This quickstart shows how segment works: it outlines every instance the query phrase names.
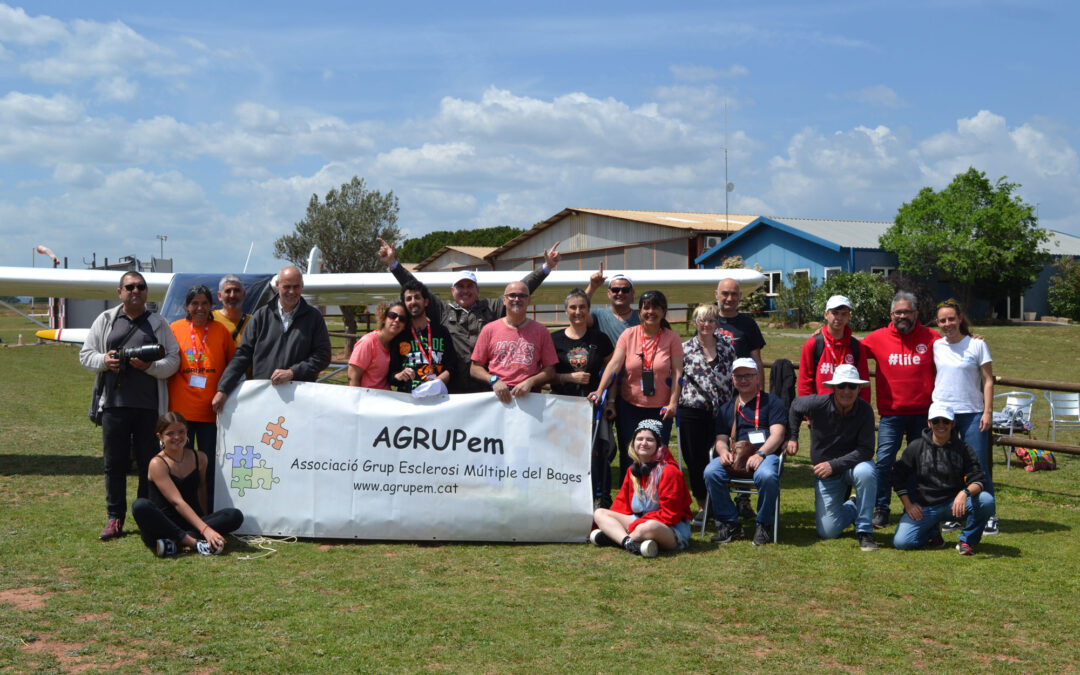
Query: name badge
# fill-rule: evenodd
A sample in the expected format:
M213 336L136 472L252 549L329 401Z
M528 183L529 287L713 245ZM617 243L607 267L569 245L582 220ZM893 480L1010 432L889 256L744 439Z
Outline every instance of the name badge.
M200 375L192 374L189 378L189 383L191 387L202 389L206 389L207 379L204 375Z
M753 430L748 433L748 439L751 444L756 445L760 445L764 444L766 440L766 436L764 431L758 430Z

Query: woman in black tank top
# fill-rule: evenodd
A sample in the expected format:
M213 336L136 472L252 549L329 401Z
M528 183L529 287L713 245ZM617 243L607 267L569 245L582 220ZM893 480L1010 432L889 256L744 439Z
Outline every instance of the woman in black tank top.
M187 438L187 423L183 416L175 412L169 412L157 419L156 432L162 450L150 460L148 471L149 484L149 499L139 498L132 506L132 514L139 526L142 539L160 557L175 555L183 547L191 548L203 555L223 553L226 541L225 536L239 527L243 521L243 514L235 508L225 508L206 515L206 473L208 469L206 456L202 451L184 448Z

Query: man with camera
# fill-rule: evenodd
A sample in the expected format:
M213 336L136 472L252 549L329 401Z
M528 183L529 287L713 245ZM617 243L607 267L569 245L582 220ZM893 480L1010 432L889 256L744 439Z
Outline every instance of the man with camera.
M102 313L95 320L80 351L80 364L99 375L91 412L99 413L103 439L107 518L107 524L99 536L102 540L114 539L121 534L126 514L126 475L130 454L134 452L139 472L138 497L148 497L147 473L150 460L159 451L154 430L157 418L168 410L167 379L179 368L179 347L168 323L163 317L146 309L147 285L144 277L137 271L128 271L122 277L117 292L121 304Z

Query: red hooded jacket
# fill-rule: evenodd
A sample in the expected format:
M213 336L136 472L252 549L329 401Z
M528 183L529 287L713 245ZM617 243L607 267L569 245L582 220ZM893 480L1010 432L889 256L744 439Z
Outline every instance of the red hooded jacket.
M648 487L658 468L663 467L657 492L659 504L658 510L645 513L629 525L628 532L633 532L636 527L647 520L655 520L669 526L673 526L685 520L690 520L693 516L690 508L691 497L681 470L671 455L667 447L661 447L659 453L658 466L642 484L643 489ZM628 469L621 487L610 510L628 515L632 515L633 485L630 469Z

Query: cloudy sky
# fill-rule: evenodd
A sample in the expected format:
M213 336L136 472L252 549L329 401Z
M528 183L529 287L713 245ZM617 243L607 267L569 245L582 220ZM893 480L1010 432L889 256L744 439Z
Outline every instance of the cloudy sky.
M498 224L528 227L568 206L724 212L724 147L728 147L731 213L887 220L923 186L942 187L969 165L1022 184L1021 197L1038 206L1041 225L1080 236L1080 94L1075 73L1080 12L1075 3L1036 0L875 2L871 0L671 3L624 2L456 3L262 3L35 2L31 10L0 3L0 265L30 266L34 244L45 244L79 268L83 259L158 254L161 234L178 271L239 270L253 244L251 271L275 269L271 242L293 228L311 198L360 175L372 187L400 197L400 226L409 234Z

